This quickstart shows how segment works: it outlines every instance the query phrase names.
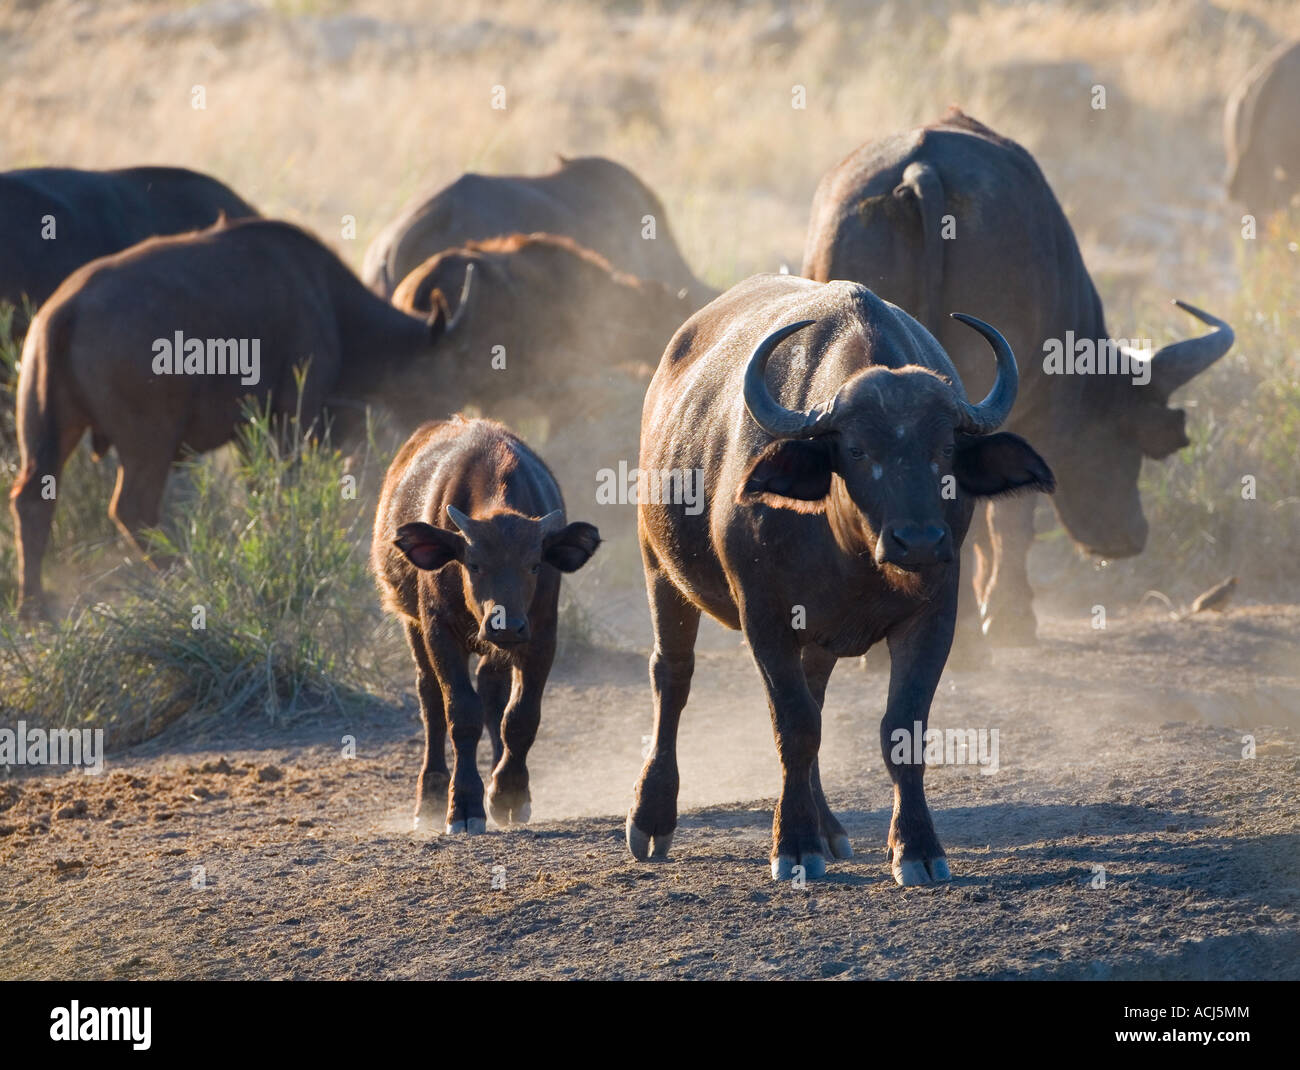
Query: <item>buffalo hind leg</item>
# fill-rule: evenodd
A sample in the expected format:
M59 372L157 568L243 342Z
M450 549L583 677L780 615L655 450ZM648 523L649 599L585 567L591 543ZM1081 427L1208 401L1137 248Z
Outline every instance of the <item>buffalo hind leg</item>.
M989 523L993 553L993 569L984 593L983 630L991 643L1004 646L1030 646L1036 644L1036 619L1032 605L1033 596L1028 577L1028 558L1034 539L1034 511L1037 501L1035 494L998 499L990 504Z
M19 618L27 623L44 616L47 610L41 579L41 565L50 537L56 504L59 480L67 460L77 446L86 429L85 422L71 425L59 433L57 441L23 445L33 453L31 473L17 485L10 507L14 518L19 586Z
M647 584L655 645L649 662L654 704L653 743L635 787L633 804L626 823L626 839L631 854L639 860L667 858L676 826L679 783L676 742L680 716L688 698L694 665L694 651L701 611L685 599L664 573L647 562Z
M146 457L127 457L119 455L119 467L116 484L109 509L109 514L129 543L147 560L149 556L139 537L144 530L158 525L165 487L175 455L175 450L164 445L157 453Z
M953 573L944 591L887 636L892 661L886 713L880 728L882 753L894 786L894 807L888 841L894 878L900 885L911 886L949 879L950 874L944 851L936 835L924 791L924 763L913 760L918 749L912 735L918 727L924 741L932 699L942 674L952 638L960 578ZM899 748L894 737L901 730L907 742L897 763L893 756Z
M846 832L827 804L820 780L819 763L815 760L812 767L811 781L814 797L819 813L822 835L831 856L840 859L852 857L852 849ZM801 655L802 665L808 686L819 708L824 708L825 692L829 678L838 658L817 646L809 645L804 647Z
M441 687L427 650L422 632L415 623L406 623L406 634L417 668L417 688L421 717L425 731L425 747L417 787L416 808L412 826L416 831L437 830L441 828L445 818L450 777L446 764L445 749L446 728Z
M502 751L495 765L488 791L487 802L490 813L499 825L527 823L531 815L531 799L526 761L528 753L535 740L540 721L542 697L555 652L553 629L549 640L535 639L531 641L523 662L513 671L513 684L501 723Z

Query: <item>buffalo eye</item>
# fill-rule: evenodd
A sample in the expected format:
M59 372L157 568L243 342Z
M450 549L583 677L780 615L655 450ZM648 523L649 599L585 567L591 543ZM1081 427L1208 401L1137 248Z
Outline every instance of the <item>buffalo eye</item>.
M468 566L469 571L474 574L477 574L481 572L481 568L479 564L475 563L469 563Z
M531 574L537 574L540 569L540 563L534 563L530 569Z
M856 446L849 447L849 455L855 459L862 459L865 455L864 450Z
M951 459L954 454L954 446L951 442L942 447L941 451L941 456L945 459Z

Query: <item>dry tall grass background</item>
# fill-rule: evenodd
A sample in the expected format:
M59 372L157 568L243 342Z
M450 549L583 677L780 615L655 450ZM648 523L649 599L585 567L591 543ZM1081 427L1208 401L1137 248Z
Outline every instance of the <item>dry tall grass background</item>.
M719 288L785 263L798 272L812 194L821 175L863 141L935 119L953 102L1034 152L1073 224L1117 335L1167 341L1195 330L1168 302L1181 296L1230 319L1239 332L1235 350L1176 399L1188 408L1192 448L1143 472L1152 535L1145 554L1106 571L1076 556L1044 507L1035 581L1043 600L1077 609L1104 597L1134 608L1150 586L1183 603L1231 570L1242 574L1241 598L1295 598L1299 549L1300 299L1296 218L1274 220L1255 243L1241 241L1241 209L1223 195L1222 107L1231 85L1279 40L1300 36L1300 6L1292 2L977 2L973 0L783 3L460 0L455 3L214 0L202 3L3 0L0 20L0 167L181 165L216 175L265 213L308 226L359 269L367 243L413 197L467 172L537 172L551 169L556 155L601 154L628 165L660 195L681 250L700 277ZM110 539L105 495L77 514L102 518L82 534L100 547ZM596 575L641 584L634 552L611 559ZM1243 472L1260 478L1258 509L1235 511ZM73 540L65 507L56 536L65 556ZM594 500L565 487L574 517ZM505 87L506 108L491 107L496 86ZM1105 89L1105 109L1092 107L1098 85ZM807 106L791 106L798 86Z

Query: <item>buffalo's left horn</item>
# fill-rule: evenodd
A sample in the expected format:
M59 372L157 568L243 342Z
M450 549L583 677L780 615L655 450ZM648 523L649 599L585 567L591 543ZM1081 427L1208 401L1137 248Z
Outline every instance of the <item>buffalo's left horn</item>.
M961 402L961 422L957 430L972 434L989 434L1006 421L1015 402L1018 390L1018 369L1012 349L1004 337L991 325L974 317L959 313L951 313L952 317L977 331L988 341L994 352L997 368L995 383L985 399L977 405L966 402Z
M804 320L787 325L771 333L760 342L750 357L745 371L743 395L746 409L760 428L778 439L810 436L825 428L831 418L831 405L817 407L805 413L784 408L773 398L766 385L765 374L768 361L777 346L787 337L813 324L813 320Z
M1188 339L1165 346L1152 355L1150 384L1162 398L1167 398L1177 389L1205 370L1227 353L1234 341L1234 332L1227 323L1181 300L1175 300L1175 304L1204 323L1215 328L1211 333L1197 338Z

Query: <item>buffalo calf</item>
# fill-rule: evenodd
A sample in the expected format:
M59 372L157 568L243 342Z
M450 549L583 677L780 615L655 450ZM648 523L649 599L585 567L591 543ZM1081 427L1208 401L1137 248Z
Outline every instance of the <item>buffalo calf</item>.
M530 804L526 758L538 728L542 695L555 652L557 611L561 573L581 569L600 544L599 531L589 523L565 523L563 497L548 467L523 441L498 422L457 418L423 424L400 449L386 476L374 527L371 562L387 609L402 620L416 666L416 682L427 741L417 788L415 827L422 830L444 819L447 833L479 833L485 830L483 787L476 765L477 746L486 721L495 763L486 803L499 825L528 821ZM453 745L452 770L447 769L443 747L449 730ZM470 678L468 655L478 654L476 681Z

